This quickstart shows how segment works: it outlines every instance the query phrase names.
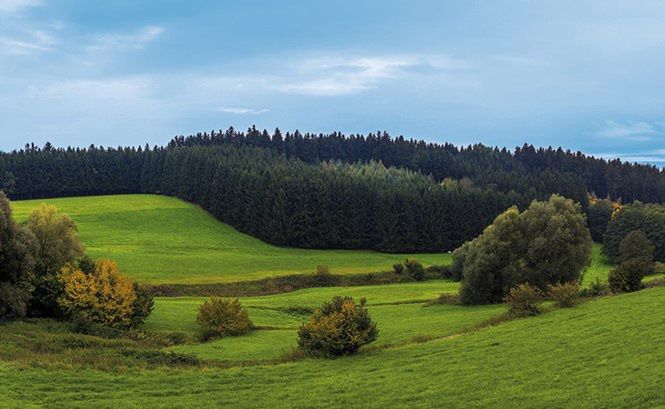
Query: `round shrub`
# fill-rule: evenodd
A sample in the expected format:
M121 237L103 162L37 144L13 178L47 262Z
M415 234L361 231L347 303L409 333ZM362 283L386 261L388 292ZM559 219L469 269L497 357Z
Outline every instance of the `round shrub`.
M393 270L395 274L400 275L404 273L404 265L401 263L397 263L393 265Z
M541 313L539 305L542 301L542 296L540 290L525 283L517 286L511 289L505 299L505 300L509 307L508 313L510 317L517 318L537 315Z
M624 237L620 243L619 260L620 264L629 260L638 259L650 264L653 263L655 247L642 230L634 230Z
M407 258L404 263L407 273L411 276L418 281L422 281L425 277L425 270L421 262L413 258Z
M642 280L646 273L648 271L652 268L652 264L640 259L632 259L624 262L610 272L608 279L609 285L613 293L637 291L642 288Z
M554 300L557 306L560 307L565 308L574 306L578 299L580 290L578 283L571 282L573 283L560 283L549 286L548 290L548 294L550 298Z
M309 321L301 326L298 333L298 346L306 353L313 356L326 357L334 357L354 354L363 346L376 340L378 335L376 324L371 319L365 306L365 299L361 299L359 304L356 304L353 298L336 296L329 302L325 303L310 317Z
M231 336L236 336L246 334L255 327L250 319L247 311L241 304L238 299L211 298L205 302L200 306L197 318L197 322L202 330L202 338L205 340L216 337Z

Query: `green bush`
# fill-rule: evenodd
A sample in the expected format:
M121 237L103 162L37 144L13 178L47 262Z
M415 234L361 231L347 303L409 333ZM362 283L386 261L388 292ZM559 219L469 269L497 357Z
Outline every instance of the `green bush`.
M425 271L429 277L435 277L439 278L448 279L452 277L451 267L447 265L433 265L425 268Z
M393 269L394 273L400 275L404 273L404 265L401 263L397 263L393 265Z
M404 263L406 272L416 280L421 282L425 277L425 270L421 262L413 258L407 258Z
M614 293L637 291L642 288L642 280L646 273L648 271L652 268L652 264L640 259L632 259L622 263L610 272L608 279L609 286Z
M559 307L565 308L574 306L578 299L580 290L578 283L557 283L559 284L550 285L548 289L548 294L550 298L554 300L556 305Z
M200 306L197 318L197 322L201 328L202 332L202 339L207 340L215 337L232 336L236 336L246 334L255 327L250 319L247 311L241 304L238 299L211 298Z
M462 280L463 276L463 272L465 259L469 249L470 244L467 242L455 250L452 255L453 261L451 267L451 278L456 281Z
M508 313L510 317L517 318L537 315L541 313L539 306L542 302L542 296L540 290L525 283L517 286L511 289L505 299L505 301L509 307Z
M665 274L665 263L660 262L656 262L655 264L654 262L653 274Z
M336 296L329 302L325 303L310 317L309 321L301 326L298 333L298 344L301 350L310 355L321 357L334 357L354 354L363 346L376 340L378 333L376 325L371 319L365 305L365 299L361 299L359 304L356 304L353 298Z
M640 230L645 233L651 242L655 246L654 259L657 261L665 262L665 224L665 204L644 204L637 201L630 205L622 206L613 216L608 225L604 236L603 249L604 254L613 259L618 259L620 256L620 245L622 240L630 233L636 230Z

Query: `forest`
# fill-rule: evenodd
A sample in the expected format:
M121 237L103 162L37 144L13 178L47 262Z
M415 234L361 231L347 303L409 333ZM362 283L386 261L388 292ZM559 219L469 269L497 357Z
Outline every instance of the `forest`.
M599 197L627 203L637 200L644 202L665 202L665 173L653 166L603 160L560 149L539 149L526 145L512 151L478 145L459 147L391 137L385 133L347 136L338 133L320 135L258 131L255 127L241 133L232 129L175 138L163 147L123 147L55 148L50 143L41 148L31 144L22 149L0 155L0 187L13 199L25 199L106 194L155 193L175 196L200 205L220 220L272 244L309 248L373 249L390 252L449 252L479 234L494 218L513 204L524 210L533 199L543 200L555 193L576 200L585 211L589 211L589 197Z

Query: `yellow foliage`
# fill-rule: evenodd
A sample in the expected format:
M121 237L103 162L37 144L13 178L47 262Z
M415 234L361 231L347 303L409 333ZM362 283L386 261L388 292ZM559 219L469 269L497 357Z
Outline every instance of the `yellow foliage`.
M77 268L67 267L63 268L60 277L64 285L64 295L60 300L60 304L72 316L87 321L107 325L113 327L130 327L132 322L133 307L137 297L132 280L119 274L117 264L110 260L97 261L94 273L89 275Z

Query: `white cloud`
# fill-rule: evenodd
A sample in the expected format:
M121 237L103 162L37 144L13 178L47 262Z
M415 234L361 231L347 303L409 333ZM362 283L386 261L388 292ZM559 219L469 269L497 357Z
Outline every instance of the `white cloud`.
M119 102L147 98L151 95L153 82L149 77L137 77L112 78L108 79L90 79L70 80L53 83L42 87L31 87L31 94L33 97L54 99L65 101L75 101L78 103L108 101L115 101Z
M276 88L282 92L321 96L336 96L354 94L374 88L383 80L394 80L423 71L428 72L466 68L469 65L462 61L443 56L392 55L393 56L376 56L350 57L338 56L314 58L300 62L296 69L297 79L285 78Z
M255 109L235 107L222 107L218 109L218 111L226 113L237 114L260 114L264 113L269 112L269 109Z
M596 136L603 138L618 139L623 139L635 141L646 141L650 139L655 135L659 133L659 131L655 129L654 125L646 122L630 122L622 123L612 120L606 120L604 128L596 132Z
M41 0L0 0L0 13L5 14L12 14L17 13L27 8L44 5Z
M137 32L129 34L123 33L110 33L97 36L93 44L87 47L88 52L97 52L113 50L142 49L149 43L154 41L164 33L165 29L160 26L146 26Z

